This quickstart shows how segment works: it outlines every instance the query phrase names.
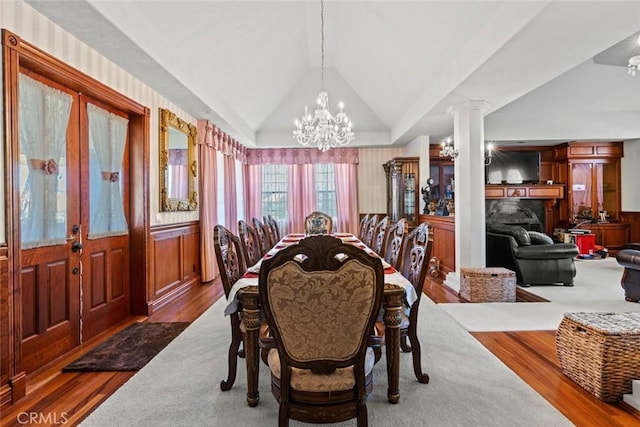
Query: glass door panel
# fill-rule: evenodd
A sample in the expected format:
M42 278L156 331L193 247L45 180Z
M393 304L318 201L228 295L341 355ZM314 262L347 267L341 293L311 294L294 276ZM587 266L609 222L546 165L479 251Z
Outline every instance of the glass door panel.
M571 165L572 171L572 186L571 190L572 194L572 213L575 219L589 219L593 218L592 187L593 183L592 174L592 163L576 163Z
M619 213L617 212L618 200L617 176L618 176L616 164L605 163L603 164L597 164L595 167L598 185L597 191L598 209L598 215L604 214L604 218L607 220L610 218L617 218Z

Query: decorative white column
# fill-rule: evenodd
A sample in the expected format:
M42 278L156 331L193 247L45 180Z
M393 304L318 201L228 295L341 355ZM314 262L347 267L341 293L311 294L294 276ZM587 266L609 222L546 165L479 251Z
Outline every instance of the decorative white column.
M464 103L455 105L449 108L448 112L454 116L454 146L458 151L458 155L454 161L455 185L455 258L456 271L448 274L445 280L446 285L457 291L460 286L460 267L486 267L485 244L485 197L484 158L484 112L490 107L486 101L469 101Z

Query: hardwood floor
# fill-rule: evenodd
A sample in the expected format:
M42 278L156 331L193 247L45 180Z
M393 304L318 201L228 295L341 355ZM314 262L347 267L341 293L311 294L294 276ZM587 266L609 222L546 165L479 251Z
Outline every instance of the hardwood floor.
M130 372L62 373L61 368L132 322L144 320L157 322L168 321L193 321L222 296L220 282L209 285L197 287L174 302L160 309L147 319L133 318L93 340L41 372L31 375L28 382L27 396L16 404L1 408L0 426L47 425L76 425L134 374ZM601 402L564 376L560 370L555 353L554 331L527 331L523 332L501 332L473 333L472 335L577 426L640 426L640 415L632 409L619 404L609 404ZM436 302L459 302L458 298L437 280L427 279L424 293Z

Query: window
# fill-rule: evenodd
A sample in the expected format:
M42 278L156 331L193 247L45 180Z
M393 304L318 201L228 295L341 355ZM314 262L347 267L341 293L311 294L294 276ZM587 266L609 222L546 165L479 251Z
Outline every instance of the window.
M277 220L281 230L285 230L284 226L288 221L288 187L287 183L288 175L288 169L287 165L282 165L270 164L262 166L262 209L263 215L271 215Z
M268 164L262 166L262 215L271 215L275 218L279 225L281 230L285 230L288 223L288 214L290 201L288 197L288 172L289 166L281 164ZM313 209L327 213L334 219L335 224L337 221L337 207L334 172L334 164L315 164L313 169L314 171L314 182L316 205ZM290 202L295 204L295 199Z
M316 209L330 215L334 220L334 224L337 220L337 210L335 186L334 171L334 164L315 164L314 167L316 195Z

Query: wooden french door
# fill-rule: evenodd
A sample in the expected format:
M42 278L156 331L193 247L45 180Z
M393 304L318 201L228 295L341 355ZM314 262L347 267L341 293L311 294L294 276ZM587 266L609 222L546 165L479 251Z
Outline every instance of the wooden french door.
M111 236L90 237L89 232L92 228L90 213L95 198L90 197L89 178L92 168L97 168L95 148L90 144L89 127L89 119L87 113L87 104L89 103L110 113L127 119L127 115L97 101L80 95L80 126L81 176L81 222L83 226L82 272L81 283L82 294L81 315L82 322L81 333L81 341L86 341L129 316L131 311L130 272L130 240L129 233ZM128 178L129 162L128 138L127 136L122 164L115 183L120 185L126 221L129 225L129 182ZM99 170L101 175L107 172ZM112 203L120 203L119 200Z
M57 176L55 226L60 229L64 228L64 239L49 243L26 244L22 239L26 232L23 218L21 223L21 263L22 367L27 374L34 371L127 317L130 312L130 285L129 240L128 234L111 237L89 238L91 204L96 202L91 196L90 176L94 151L90 143L87 110L87 101L106 109L106 107L29 70L20 70L23 74L40 83L71 96L71 105L66 135L66 147L53 164L47 159L30 159L28 153L20 152L20 159L13 172L20 176L21 207L35 195L26 196L24 177L41 165L56 164L53 173ZM128 157L125 153L125 160L117 177L121 184L127 223L129 218ZM51 175L51 171L34 171ZM29 123L21 122L21 129ZM111 110L115 114L125 115Z

